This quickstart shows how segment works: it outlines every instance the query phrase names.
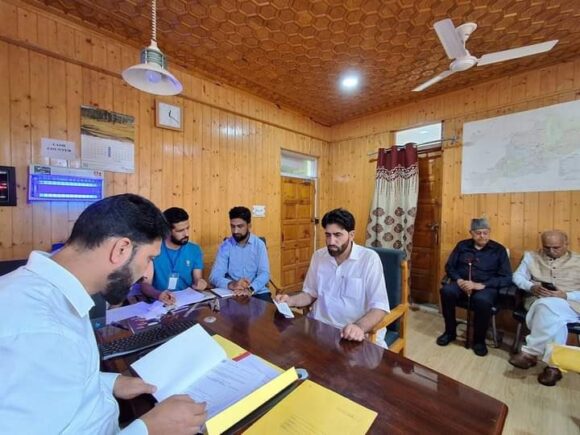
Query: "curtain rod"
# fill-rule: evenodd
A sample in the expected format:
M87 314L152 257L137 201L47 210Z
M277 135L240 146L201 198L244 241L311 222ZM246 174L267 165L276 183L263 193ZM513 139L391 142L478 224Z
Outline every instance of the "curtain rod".
M414 144L415 149L416 148L421 147L427 145L431 145L438 144L449 141L453 142L457 139L454 137L450 137L452 138L445 138L438 140L431 141L425 142L418 144ZM370 157L378 155L378 151L377 151L366 154ZM397 145L397 148L403 148L406 146L404 145ZM387 149L387 152L391 150Z

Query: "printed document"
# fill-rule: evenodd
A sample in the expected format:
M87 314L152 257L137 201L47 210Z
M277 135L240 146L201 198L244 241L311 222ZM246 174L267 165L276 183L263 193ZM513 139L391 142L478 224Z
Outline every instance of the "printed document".
M259 358L248 353L244 353L235 360L228 359L223 348L198 324L173 338L132 364L132 368L147 382L158 387L154 395L159 402L174 394L188 394L196 401L203 401L207 402L208 420L205 426L209 434L220 433L237 422L297 379L296 371L292 368L283 373Z

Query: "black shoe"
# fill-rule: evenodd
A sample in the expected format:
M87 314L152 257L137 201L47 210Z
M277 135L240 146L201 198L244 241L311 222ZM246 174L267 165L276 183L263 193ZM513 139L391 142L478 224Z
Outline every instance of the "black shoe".
M448 344L456 339L456 335L454 334L450 334L445 332L437 338L436 343L440 346L447 346Z
M487 355L488 351L487 347L485 343L475 343L472 348L473 348L473 352L478 356L480 356L482 357Z

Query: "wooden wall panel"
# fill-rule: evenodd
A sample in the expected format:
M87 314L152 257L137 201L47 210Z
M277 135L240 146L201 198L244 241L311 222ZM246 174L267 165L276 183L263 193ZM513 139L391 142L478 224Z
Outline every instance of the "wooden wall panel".
M444 121L444 137L457 137L456 143L446 142L443 149L441 251L441 268L458 240L468 237L467 228L472 217L487 216L492 226L492 237L510 248L514 267L518 264L524 250L538 249L540 232L557 227L569 233L572 250L580 250L580 191L566 192L519 193L466 195L460 193L463 123L471 121L524 110L528 110L577 99L580 94L580 58L571 61L482 84L478 86L435 97L333 127L330 148L333 165L331 173L332 187L330 195L332 204L350 207L361 224L366 223L373 190L372 179L375 166L365 154L389 143L389 137L394 131L439 121ZM360 224L356 240L364 242L365 232Z
M40 138L48 137L75 141L80 153L80 105L90 105L135 116L136 127L135 148L136 170L134 174L106 173L106 195L133 192L148 197L162 209L179 205L190 212L193 239L202 246L207 270L211 266L217 247L230 232L227 212L234 205L266 204L267 218L254 218L253 231L267 239L274 281L280 281L280 151L284 149L319 157L319 209L326 209L329 196L328 129L299 114L285 110L251 95L192 74L171 68L184 84L183 96L166 98L184 106L184 131L178 132L156 128L154 120L155 98L127 86L120 78L120 71L138 60L138 50L13 0L0 0L0 164L17 166L18 207L0 207L0 259L25 258L32 249L49 249L52 243L65 240L73 224L88 203L27 203L27 164L59 164L40 156ZM68 166L79 167L81 161L72 161Z

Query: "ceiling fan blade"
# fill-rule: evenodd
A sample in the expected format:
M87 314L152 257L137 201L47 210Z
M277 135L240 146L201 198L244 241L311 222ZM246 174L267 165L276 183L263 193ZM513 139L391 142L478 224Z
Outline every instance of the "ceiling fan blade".
M445 19L435 23L434 28L439 38L448 57L452 59L460 58L469 55L462 40L459 36L451 19Z
M440 81L454 73L454 71L448 70L447 70L430 79L422 84L413 89L414 92L419 92L427 88Z
M492 53L483 55L478 61L478 66L482 66L504 61L510 60L546 52L552 49L558 42L558 40L553 40L545 42L526 46Z

